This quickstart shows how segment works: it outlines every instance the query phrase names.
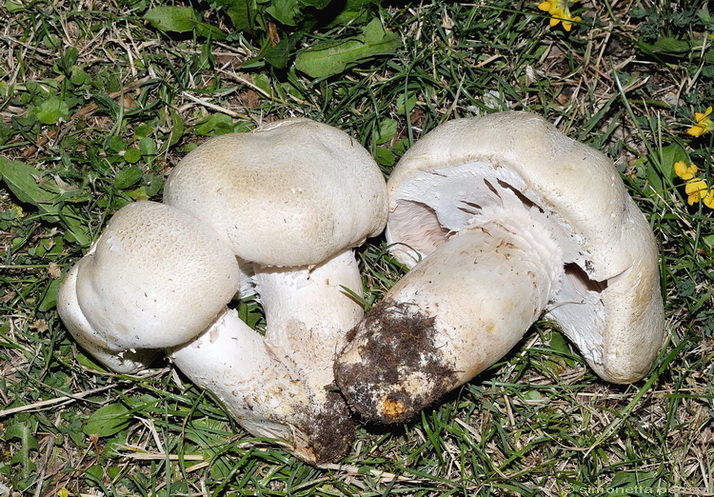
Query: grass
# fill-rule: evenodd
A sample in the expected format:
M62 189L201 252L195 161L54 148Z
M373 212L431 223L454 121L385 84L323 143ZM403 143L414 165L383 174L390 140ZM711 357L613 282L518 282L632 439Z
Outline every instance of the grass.
M375 11L403 40L396 54L371 58L330 78L315 81L290 68L243 67L260 49L238 32L216 42L190 33L166 36L141 20L150 0L104 2L6 2L0 9L0 117L0 154L12 162L18 177L5 178L0 191L0 312L0 495L267 495L410 495L714 495L714 212L699 203L688 206L683 182L671 172L676 159L698 163L701 177L714 182L714 133L692 138L684 133L697 113L714 103L713 21L704 1L633 0L577 3L572 11L583 18L569 33L552 27L536 2L386 2ZM524 109L542 114L571 136L609 153L661 244L668 339L650 374L637 384L616 387L598 379L560 333L545 322L538 322L508 357L407 424L393 427L364 426L344 464L315 469L267 443L253 440L214 403L167 364L135 378L109 373L83 355L58 319L54 304L59 277L85 252L113 212L126 203L145 198L160 199L164 176L187 151L213 134L251 129L260 123L290 116L307 116L348 130L374 154L386 174L412 141L445 120L503 109ZM376 302L401 273L385 253L385 241L378 237L359 250L369 302ZM361 28L342 25L303 37L305 47ZM216 10L206 10L206 21L231 31ZM250 301L240 309L254 322L261 316Z

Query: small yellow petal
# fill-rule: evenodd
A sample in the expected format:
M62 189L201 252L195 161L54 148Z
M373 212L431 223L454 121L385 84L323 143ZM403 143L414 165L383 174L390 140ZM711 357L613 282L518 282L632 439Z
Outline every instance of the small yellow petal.
M673 167L675 173L678 177L682 178L685 173L686 175L686 166L683 162L679 161L681 162L676 162Z
M710 190L710 192L702 199L702 203L708 207L712 209L714 209L714 190Z
M686 133L692 136L697 137L701 136L705 131L705 127L698 124L691 127L687 130L686 129Z
M696 196L696 201L707 195L709 189L707 183L702 179L695 179L688 182L685 187L685 192L690 196Z
M538 5L538 9L548 12L551 8L551 3L548 1L544 1Z
M687 166L684 161L678 161L673 166L675 174L679 177L684 180L690 180L694 178L698 170L697 166L693 164Z
M555 17L552 17L550 20L549 24L551 28L552 27L557 26L560 21L561 20Z

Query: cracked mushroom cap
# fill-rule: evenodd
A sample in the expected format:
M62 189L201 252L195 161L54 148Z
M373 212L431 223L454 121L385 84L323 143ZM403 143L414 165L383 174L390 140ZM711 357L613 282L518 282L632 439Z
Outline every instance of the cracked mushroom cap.
M116 213L90 251L72 269L61 285L58 300L59 313L71 333L92 352L103 351L97 357L114 370L122 365L122 360L113 360L111 356L141 349L157 349L176 346L190 340L205 330L225 309L239 285L239 269L235 256L227 245L199 221L172 207L153 202L138 202L124 207ZM128 364L129 369L138 364Z
M634 382L646 374L663 342L664 332L663 307L659 280L658 249L650 226L631 198L611 161L599 151L569 138L541 117L525 112L502 112L480 117L450 121L433 130L415 144L400 161L388 181L390 215L386 233L396 257L408 266L413 266L456 233L505 208L515 199L528 208L533 208L552 221L552 236L558 241L563 254L564 275L554 296L546 308L545 317L554 320L579 349L595 372L604 379L616 383Z
M176 206L202 220L225 237L240 259L268 266L294 267L318 264L346 248L358 245L366 238L380 233L386 221L386 188L379 168L366 150L347 134L331 126L306 119L290 119L262 127L253 132L222 135L208 141L187 155L169 175L164 192L164 202Z

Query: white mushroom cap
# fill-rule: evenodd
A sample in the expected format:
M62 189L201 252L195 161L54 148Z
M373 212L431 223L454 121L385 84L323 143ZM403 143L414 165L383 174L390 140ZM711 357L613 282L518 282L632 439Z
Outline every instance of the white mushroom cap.
M319 263L348 247L359 245L366 238L380 233L386 221L386 190L383 177L368 152L347 134L331 126L306 119L292 119L266 126L251 133L228 134L211 139L187 155L169 175L164 192L164 203L176 206L202 220L227 239L237 255L244 260L268 266L305 266Z
M59 312L69 329L81 344L93 344L101 349L118 353L134 350L171 347L186 342L203 332L223 310L238 288L239 270L235 256L219 237L197 220L172 207L153 202L141 202L125 206L116 213L90 251L77 264L62 283L58 301Z
M396 258L414 269L397 284L359 326L336 366L338 383L347 397L363 415L384 421L403 419L451 388L457 386L500 358L541 313L555 321L579 348L592 368L605 380L621 383L635 381L647 373L664 337L663 309L658 276L658 249L646 220L635 206L611 162L602 153L568 138L540 117L520 112L503 112L483 117L450 121L426 135L405 154L389 178L390 212L386 235ZM413 328L418 328L423 354L403 362L393 350L415 349ZM380 343L392 362L374 353ZM494 309L499 309L503 319L494 319ZM508 255L498 264L500 251ZM431 393L423 384L433 384ZM462 243L474 244L469 250Z
M65 276L60 286L57 299L58 313L70 333L84 350L114 372L129 374L137 372L148 367L157 355L158 351L146 349L119 351L111 351L106 348L107 342L103 335L93 328L86 318L79 304L76 291L77 278L79 265L75 264Z

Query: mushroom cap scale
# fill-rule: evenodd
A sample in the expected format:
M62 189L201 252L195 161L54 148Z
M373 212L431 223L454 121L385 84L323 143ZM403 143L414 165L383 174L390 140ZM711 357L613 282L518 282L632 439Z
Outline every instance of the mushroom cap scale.
M201 219L224 237L241 259L269 266L305 266L319 263L348 247L359 245L366 238L380 233L386 221L386 187L378 167L367 151L347 134L331 126L306 119L294 119L261 128L253 132L223 135L209 140L186 156L169 175L164 192L164 202L178 207Z
M73 285L77 303L91 330L86 331L96 338L104 341L98 345L114 351L171 347L186 342L206 329L223 310L239 286L239 269L235 256L219 237L195 218L169 206L153 202L138 202L124 207L116 213L90 251L77 265L77 278L66 279L65 285Z

